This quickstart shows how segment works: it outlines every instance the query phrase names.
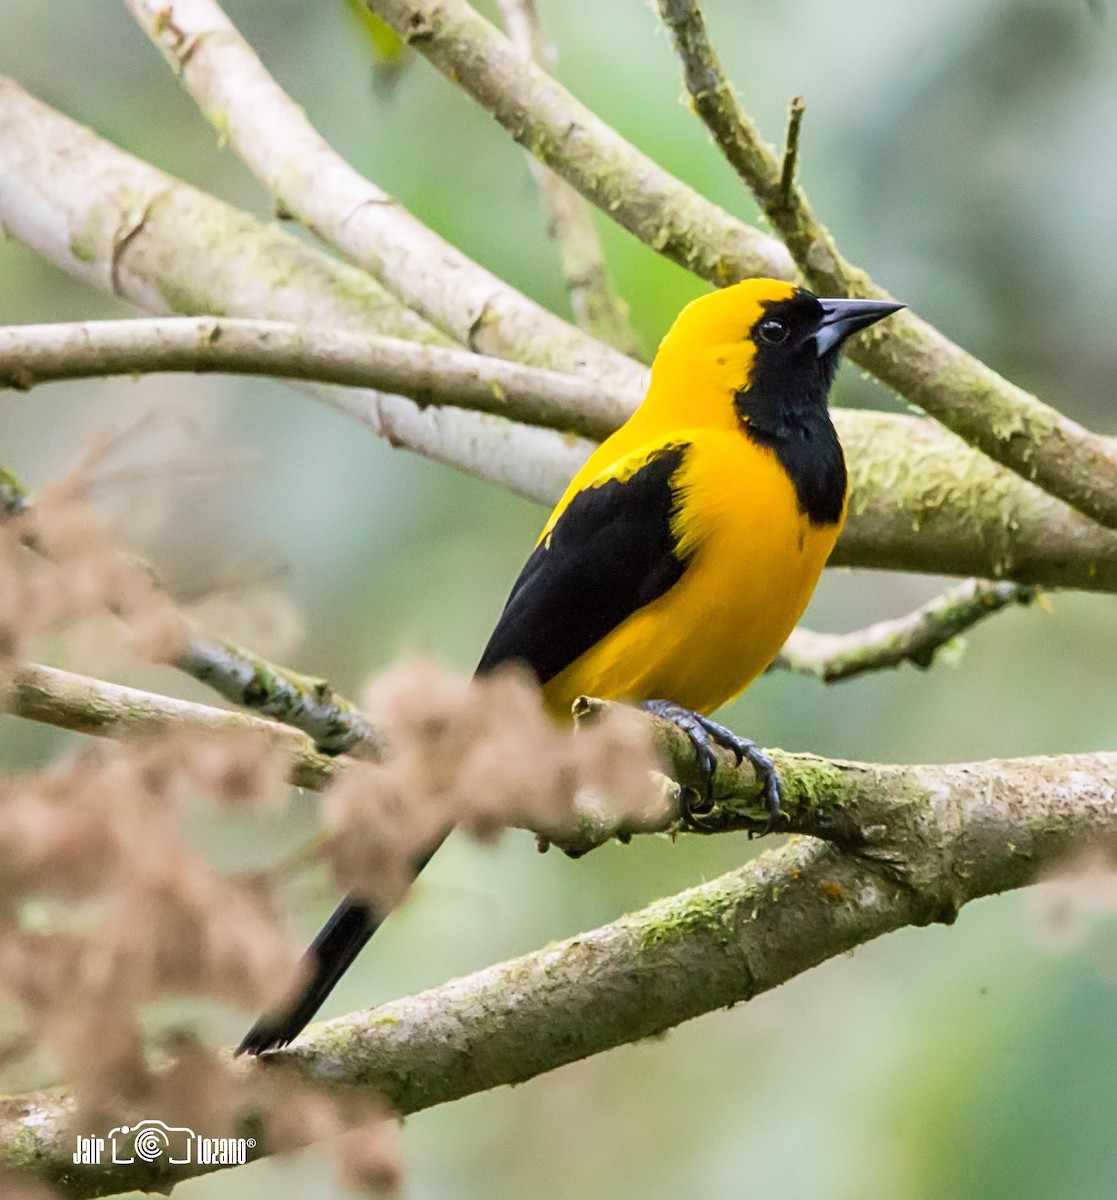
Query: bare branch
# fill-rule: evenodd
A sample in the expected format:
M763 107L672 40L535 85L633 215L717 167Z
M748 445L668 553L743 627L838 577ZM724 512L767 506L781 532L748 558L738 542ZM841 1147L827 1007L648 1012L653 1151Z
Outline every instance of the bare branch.
M188 186L125 153L31 97L10 80L0 77L0 223L8 236L16 237L73 275L155 313L207 314L280 319L303 325L323 324L338 330L372 331L436 345L451 341L389 295L364 272L337 262L285 233ZM423 411L406 398L364 391L328 389L326 394L359 410L366 424L384 439L541 501L561 491L590 448L551 431L529 429L478 413Z
M290 781L297 786L317 790L325 786L338 770L335 759L318 751L309 737L302 732L251 715L231 712L85 677L51 667L29 664L20 667L13 678L0 686L4 712L75 732L117 739L144 737L177 733L234 734L249 731L264 735L290 755Z
M436 404L489 412L532 424L603 439L628 417L636 400L631 394L615 395L572 376L488 358L464 351L373 335L291 323L223 318L165 318L0 327L0 385L25 390L41 382L90 377L165 372L215 372L268 375L381 390L411 397L421 405Z
M827 684L853 678L865 673L910 663L924 670L930 666L940 650L976 624L1012 605L1029 605L1036 597L1036 588L1014 583L970 580L951 589L905 616L877 623L861 630L844 635L819 633L800 627L795 630L769 669L785 670L819 679Z
M1112 844L1117 836L1117 754L1095 754L947 766L885 767L805 761L800 780L809 803L855 812L864 840L854 854L810 839L796 839L731 873L584 934L408 998L312 1027L290 1048L258 1064L257 1071L289 1069L325 1088L376 1091L404 1114L501 1086L518 1083L573 1061L665 1031L694 1017L752 999L825 961L901 927L953 920L963 905L980 897L1033 883L1077 853ZM90 1197L151 1183L144 1163L123 1177L117 1168L76 1172L72 1161L71 1100L62 1090L10 1098L0 1109L0 1162L17 1171L65 1183L69 1196Z
M338 388L307 384L302 390L360 422L392 446L411 451L545 505L553 505L594 448L594 443L572 435L533 427L494 416L448 407L423 408L406 398L360 389Z
M366 0L399 33L491 113L521 143L611 217L651 247L718 286L755 275L792 276L778 247L650 162L548 76L520 60L508 42L464 0ZM851 357L910 402L921 407L991 457L1109 527L1117 524L1117 453L1111 441L1091 433L1006 380L907 311L861 335L851 348ZM810 284L824 293L874 296L885 294L836 255L828 235L818 226L807 241L785 235ZM763 146L767 195L776 193L780 170L772 150ZM695 91L704 95L717 86L717 76L696 74Z
M802 122L805 111L805 99L801 96L795 96L790 103L784 153L780 172L779 201L782 205L790 205L793 201Z
M559 248L564 276L577 323L605 343L635 357L640 355L639 341L628 320L628 307L615 293L610 282L603 249L594 224L590 206L575 189L529 154L528 158L548 220L549 232ZM555 72L555 51L543 28L536 0L497 0L511 42L523 57L551 75Z
M342 330L376 331L423 341L444 340L416 317L397 307L365 276L136 160L28 96L12 82L0 80L0 220L8 232L42 253L61 268L150 309L286 320ZM839 411L834 414L849 461L852 485L849 517L833 558L834 563L1014 580L1054 587L1117 591L1117 537L995 464L931 421L869 412ZM313 392L367 424L378 436L544 503L554 503L592 448L589 443L482 414L450 409L422 409L408 399L363 390L315 387ZM124 231L134 228L134 197L159 196L122 250L116 249ZM210 252L216 238L225 249L220 256Z
M638 368L627 359L535 304L428 229L397 202L353 169L315 130L300 107L284 93L214 0L177 0L169 10L165 0L126 0L134 18L161 49L202 110L268 190L274 202L375 277L401 301L471 349L570 372L578 363L608 386L627 386Z
M1097 435L1007 381L906 309L876 329L861 335L850 351L851 357L986 454L1109 528L1117 528L1117 442ZM783 166L738 102L708 37L697 0L656 0L683 64L685 81L696 109L729 162L747 185L787 245L810 285L823 293L890 299L885 291L842 257L832 236L817 220L801 187L791 187L786 158Z
M524 60L506 38L461 0L366 0L398 33L483 106L535 157L569 181L580 193L642 241L679 264L720 285L749 276L791 277L794 266L784 246L726 213L678 181L623 138L538 66Z

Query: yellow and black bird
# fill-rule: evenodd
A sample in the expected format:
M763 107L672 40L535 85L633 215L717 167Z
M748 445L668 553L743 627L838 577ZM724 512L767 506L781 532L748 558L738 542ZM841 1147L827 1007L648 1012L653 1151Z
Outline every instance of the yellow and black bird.
M824 299L780 280L749 280L698 299L684 309L659 347L645 398L632 417L591 455L554 510L514 587L478 666L479 674L516 660L533 670L549 709L562 718L579 694L630 701L678 724L692 740L705 771L713 767L712 743L723 745L754 765L772 816L779 812L780 784L773 763L753 744L708 717L743 690L771 663L803 612L841 528L846 506L848 473L826 401L844 339L904 306L887 301ZM304 986L289 1004L259 1019L239 1048L256 1054L286 1044L299 1033L378 926L383 915L352 896L340 905L306 954Z

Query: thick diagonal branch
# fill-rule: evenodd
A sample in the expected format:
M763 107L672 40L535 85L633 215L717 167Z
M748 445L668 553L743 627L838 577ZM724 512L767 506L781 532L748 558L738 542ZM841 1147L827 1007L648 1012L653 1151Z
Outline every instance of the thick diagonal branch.
M512 44L463 0L366 0L397 32L495 117L523 147L570 183L591 202L651 248L720 286L748 276L792 277L794 264L782 243L748 226L684 185L632 145L542 69L523 59Z
M857 851L799 838L729 874L587 933L403 1000L312 1027L298 1042L255 1069L286 1068L327 1088L375 1091L403 1114L535 1077L556 1067L666 1030L708 1012L749 1000L838 955L903 926L953 920L963 905L982 896L1027 885L1078 854L1111 845L1117 837L1117 754L1098 754L932 767L874 767L863 764L831 764L829 776L816 779L812 803L855 813L867 836ZM151 1167L74 1170L71 1098L59 1090L9 1098L0 1107L0 1162L11 1169L61 1183L72 1197L91 1197L152 1183Z
M423 225L398 202L352 168L313 127L301 108L281 89L214 0L126 0L135 19L165 54L182 83L282 209L296 215L313 231L367 271L402 302L463 344L478 351L566 371L580 363L608 386L626 385L637 369L628 359L532 302Z

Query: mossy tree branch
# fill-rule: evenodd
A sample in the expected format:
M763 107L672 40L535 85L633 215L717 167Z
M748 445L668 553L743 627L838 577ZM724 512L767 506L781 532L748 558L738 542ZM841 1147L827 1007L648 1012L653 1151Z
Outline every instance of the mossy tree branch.
M483 105L519 142L647 245L719 286L754 275L791 276L779 246L728 214L648 160L544 73L519 59L506 39L464 0L367 0L368 4L439 69ZM1117 527L1117 448L1112 440L1095 435L1009 382L909 312L860 336L850 350L854 359L909 402L918 405L988 455L1109 528ZM803 210L799 203L778 210L780 228L808 282L826 294L884 296L865 275L843 262L821 225L796 225ZM742 152L742 172L763 179L762 205L779 199L780 164L771 150L756 138ZM716 74L695 68L692 91L697 97L721 97ZM661 8L685 13L695 7L686 0L661 0Z
M325 1088L376 1092L404 1114L501 1086L523 1082L564 1064L669 1030L684 1021L755 997L822 963L903 926L953 921L961 908L977 898L1030 884L1079 854L1117 841L1117 754L1095 754L948 766L886 767L790 759L781 764L794 811L845 814L840 846L800 837L724 876L592 931L375 1010L312 1026L293 1046L243 1070L288 1070ZM0 1105L0 1164L62 1185L71 1197L91 1197L155 1183L149 1166L76 1170L72 1161L72 1100L62 1089L9 1098Z
M389 296L369 277L131 157L32 98L10 81L0 79L0 221L9 232L69 272L151 311L272 319L447 345L448 340ZM852 472L851 513L836 551L835 563L1019 580L1049 586L1117 591L1117 536L994 464L931 421L848 410L835 414ZM591 448L590 443L485 414L421 407L406 398L365 389L328 388L313 393L364 423L387 440L544 503L554 503Z
M1117 527L1117 443L1093 433L1006 380L952 342L908 309L888 325L861 335L849 350L853 359L985 453L1111 529ZM841 255L835 239L814 214L803 189L787 178L786 168L741 107L708 36L698 0L656 0L682 62L686 86L697 111L725 155L783 239L808 283L823 294L888 299L887 293Z
M1031 604L1036 598L1036 588L1009 582L970 580L947 591L907 615L879 622L849 634L824 634L797 627L769 669L789 671L819 679L828 684L908 663L926 670L942 650L980 622L1010 606Z
M303 731L254 715L229 711L127 687L36 664L22 664L0 688L0 709L12 715L80 733L119 740L179 733L228 734L250 731L265 735L290 758L290 782L316 792L327 787L346 766L347 758L324 754ZM719 748L710 796L692 743L674 724L641 712L640 718L666 774L651 801L640 812L613 811L592 797L580 797L568 818L543 818L526 808L510 820L576 858L614 839L626 841L638 833L680 833L765 832L769 821L752 768ZM813 835L856 851L880 836L883 806L903 803L906 775L925 768L833 763L812 756L769 751L784 781L784 802L780 831ZM575 726L586 729L601 720L615 705L584 696L575 703ZM872 794L849 783L860 773L879 779ZM1003 763L956 768L960 772L979 770L992 776L999 765L1010 772L1018 768ZM846 781L832 797L827 791L840 777ZM1020 760L1019 772L1030 770L1032 760Z

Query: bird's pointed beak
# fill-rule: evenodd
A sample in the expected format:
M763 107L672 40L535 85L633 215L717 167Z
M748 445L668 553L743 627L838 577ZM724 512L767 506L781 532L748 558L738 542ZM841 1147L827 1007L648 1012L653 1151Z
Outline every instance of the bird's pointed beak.
M814 336L819 358L839 345L849 336L906 307L904 304L890 301L885 302L865 299L820 299L824 314L823 319Z

